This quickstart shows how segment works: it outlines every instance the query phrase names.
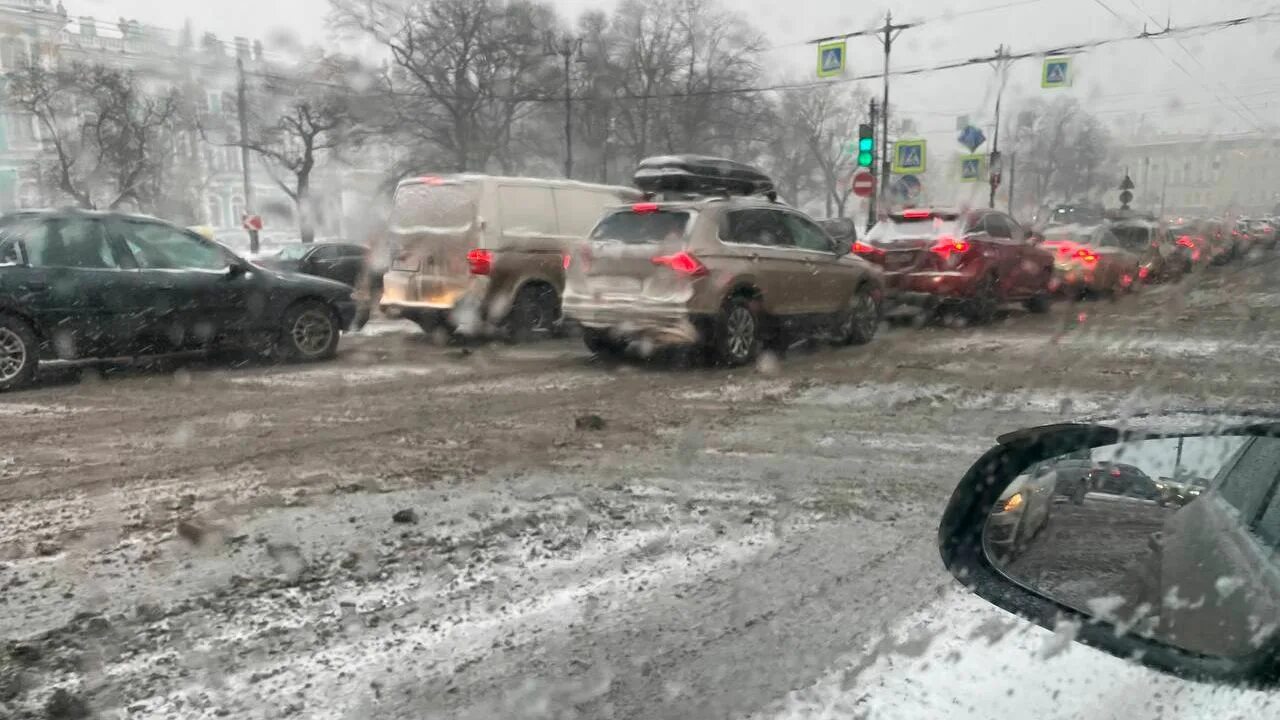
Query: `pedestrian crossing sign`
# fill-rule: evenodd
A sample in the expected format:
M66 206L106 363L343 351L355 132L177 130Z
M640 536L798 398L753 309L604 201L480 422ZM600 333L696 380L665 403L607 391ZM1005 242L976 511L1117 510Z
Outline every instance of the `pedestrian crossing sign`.
M959 155L960 182L967 183L972 183L981 182L985 174L986 156L982 154Z
M892 172L896 174L923 174L926 169L926 141L922 139L915 140L899 140L894 145Z
M840 40L819 44L818 49L818 77L823 78L841 76L845 70L847 41Z
M1041 87L1048 89L1067 87L1071 84L1070 70L1071 66L1071 57L1049 57L1044 60Z

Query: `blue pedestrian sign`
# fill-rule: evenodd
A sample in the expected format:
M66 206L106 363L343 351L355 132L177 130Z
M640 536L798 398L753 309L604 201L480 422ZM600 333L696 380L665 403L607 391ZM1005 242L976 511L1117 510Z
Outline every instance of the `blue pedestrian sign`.
M818 66L817 73L820 78L834 77L842 75L845 70L847 41L840 40L819 44L818 49Z
M959 142L964 146L968 148L971 153L984 143L986 138L984 133L978 128L968 124L960 133L958 137Z
M1047 89L1060 88L1070 86L1070 79L1071 57L1049 57L1044 60L1041 87Z
M972 154L959 156L960 182L967 183L972 183L981 182L986 174L985 170L986 160L986 156L982 154Z
M923 174L926 169L926 142L923 138L913 140L899 140L894 145L892 172L899 175L912 174Z

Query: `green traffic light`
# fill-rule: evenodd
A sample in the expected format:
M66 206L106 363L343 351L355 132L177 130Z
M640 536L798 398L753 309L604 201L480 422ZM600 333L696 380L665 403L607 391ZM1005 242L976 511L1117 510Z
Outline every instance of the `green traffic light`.
M874 147L874 138L859 138L859 151L863 153L869 153L873 151Z
M870 167L873 162L872 154L869 152L861 152L858 156L858 165L862 167Z

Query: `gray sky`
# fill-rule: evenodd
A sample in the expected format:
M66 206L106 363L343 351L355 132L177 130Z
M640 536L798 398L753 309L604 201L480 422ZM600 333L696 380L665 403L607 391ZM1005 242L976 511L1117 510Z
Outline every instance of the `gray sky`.
M1010 119L1021 101L1070 93L1085 100L1119 132L1128 136L1138 125L1187 132L1213 127L1234 131L1248 130L1260 122L1271 122L1280 99L1280 35L1272 21L1180 41L1132 42L1093 50L1075 59L1075 86L1066 90L1040 90L1038 61L1025 60L1013 65L1005 97ZM1175 26L1268 11L1268 0L989 0L918 0L894 4L895 21L928 20L923 26L905 31L894 48L893 67L906 68L988 54L1003 41L1016 52L1048 48L1054 45L1137 33L1144 20L1155 29L1144 11L1161 20L1170 15ZM111 20L123 16L177 28L189 16L198 31L211 30L223 38L241 35L269 40L283 31L310 42L326 42L327 0L64 0L73 16L88 14ZM815 51L805 39L868 27L883 20L886 2L857 3L846 0L725 0L726 6L738 7L776 46L766 57L780 77L814 79ZM922 134L931 140L930 151L958 147L953 138L956 115L967 112L978 124L991 124L996 86L993 70L980 66L894 80L892 103L915 118ZM850 40L851 73L878 71L883 63L879 43L870 37ZM554 0L566 16L594 6L611 7L614 3L583 0ZM878 95L881 81L861 81ZM974 11L1003 5L1009 6L980 13Z

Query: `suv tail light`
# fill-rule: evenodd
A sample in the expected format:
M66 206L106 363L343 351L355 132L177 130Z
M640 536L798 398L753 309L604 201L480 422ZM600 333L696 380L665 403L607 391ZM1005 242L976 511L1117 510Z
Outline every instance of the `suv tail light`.
M876 247L859 241L854 241L851 246L851 252L858 255L873 257L883 255L883 251Z
M660 265L668 267L679 274L695 278L706 276L710 273L705 266L691 254L683 251L672 255L652 257L651 262L655 265Z
M491 251L482 249L474 249L467 252L467 257L470 273L474 275L489 275L492 268L493 254Z
M1099 257L1088 248L1081 248L1076 251L1075 256L1077 258L1088 264L1096 263Z
M930 248L930 252L936 255L941 261L945 269L952 269L959 265L964 255L972 249L972 245L967 241L948 236L941 236L934 246Z
M1182 247L1189 248L1195 248L1195 243L1189 236L1185 235L1177 238L1176 244Z
M631 208L632 212L638 214L648 214L657 213L660 209L658 204L653 202L634 203Z

